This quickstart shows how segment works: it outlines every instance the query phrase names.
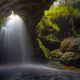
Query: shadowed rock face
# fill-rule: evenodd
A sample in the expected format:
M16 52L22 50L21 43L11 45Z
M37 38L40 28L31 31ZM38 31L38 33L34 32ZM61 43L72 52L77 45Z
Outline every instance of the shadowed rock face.
M44 9L48 9L51 4L52 4L53 0L0 0L0 13L1 11L0 15L4 16L8 16L10 14L12 10L16 12L18 14L25 16L28 14L31 16L36 17L38 15L38 18L40 17L43 12ZM35 18L34 17L34 19L35 19ZM37 18L36 18L36 19L37 19Z
M51 4L52 4L54 0L0 0L0 17L3 18L11 14L12 9L13 11L21 16L22 16L26 19L25 20L26 23L28 27L29 25L29 29L32 35L34 33L36 24L38 23L42 16L45 9L48 9Z

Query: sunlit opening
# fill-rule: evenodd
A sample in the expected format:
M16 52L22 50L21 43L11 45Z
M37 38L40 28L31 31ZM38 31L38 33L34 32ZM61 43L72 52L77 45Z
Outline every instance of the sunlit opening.
M11 15L7 18L10 19L14 20L17 16L18 18L18 15L17 15L12 11Z

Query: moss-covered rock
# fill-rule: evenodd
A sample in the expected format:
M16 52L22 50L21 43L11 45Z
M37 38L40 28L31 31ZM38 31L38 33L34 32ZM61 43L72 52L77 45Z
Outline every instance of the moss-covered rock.
M62 64L66 65L79 66L80 66L80 52L66 52L61 56L61 60L60 58Z
M59 59L61 57L62 53L60 50L61 49L57 49L50 52L50 54L51 59L55 60L54 59L54 58Z
M62 42L60 48L63 53L63 54L60 59L62 64L66 65L75 66L80 66L80 38L65 38Z
M69 51L75 52L75 51L79 52L80 50L80 38L65 38L61 43L61 44L60 48L62 52L69 52L67 51L71 52Z

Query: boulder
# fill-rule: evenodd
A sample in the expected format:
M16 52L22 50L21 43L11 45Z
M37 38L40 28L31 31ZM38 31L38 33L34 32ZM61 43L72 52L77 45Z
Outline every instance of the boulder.
M60 58L62 54L63 53L59 50L61 49L57 49L50 52L51 59L55 60L53 59L57 58L55 59L60 59Z
M61 56L60 60L62 64L66 65L79 66L80 66L80 52L66 52Z
M65 38L61 43L61 44L60 48L62 52L80 52L80 38Z
M80 38L65 38L61 43L60 49L63 53L60 59L61 63L65 65L75 66L79 66L80 68Z

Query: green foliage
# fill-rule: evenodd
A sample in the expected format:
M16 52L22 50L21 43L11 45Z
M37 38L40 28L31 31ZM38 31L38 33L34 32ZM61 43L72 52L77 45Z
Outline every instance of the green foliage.
M76 8L74 8L73 4L75 3L71 2L70 3L68 2L69 3L58 5L60 6L55 7L52 5L49 10L45 10L44 13L44 15L42 19L38 24L36 27L37 34L36 32L38 39L39 47L41 48L44 53L46 57L48 57L48 53L49 53L47 48L45 47L41 41L42 40L47 41L51 43L56 42L56 41L59 42L60 41L58 37L57 39L57 34L59 34L63 25L64 29L66 27L70 27L71 31L72 29L73 35L79 36L80 34L76 32L74 26L75 28L74 24L73 19L79 17L80 17L80 12L79 8L74 7ZM60 22L59 24L58 20L60 20L63 19L63 21L69 22L68 23L69 26L67 26L62 22L63 23ZM57 55L55 51L53 52L53 56ZM60 36L62 36L61 34Z
M46 58L48 59L48 56L49 52L48 48L46 48L43 44L40 39L37 39L37 40L39 44L40 49L42 50Z
M76 8L75 9L70 6L71 11L73 14L70 14L68 6L63 5L59 5L61 6L55 7L52 6L49 10L44 12L44 14L48 19L52 19L55 18L53 19L60 17L64 17L70 15L76 16L80 16L80 10ZM72 11L73 11L74 12L72 12Z
M40 22L37 26L36 29L38 37L41 38L46 39L48 41L52 42L57 40L57 38L55 36L56 33L60 31L60 30L57 24L51 22L51 19L47 19L49 18L45 16L43 16L42 20Z
M44 12L46 17L47 17L50 22L51 23L54 25L50 25L53 26L55 25L53 23L55 22L52 22L51 21L52 18L54 20L60 18L58 17L62 17L66 18L66 16L69 21L70 26L71 24L72 33L73 31L73 36L79 36L80 34L77 33L74 28L75 26L74 25L73 18L75 17L77 17L75 18L80 17L80 9L75 7L75 3L76 5L77 1L76 2L74 1L69 1L67 0L67 5L62 4L57 7L51 6L51 8L47 11ZM60 27L59 25L58 27ZM58 25L58 24L57 23L57 25Z
M73 14L73 16L80 17L80 10L78 9L74 9Z
M55 18L68 16L69 12L68 9L69 8L63 5L61 5L57 7L52 6L47 12L47 9L44 13L45 16L49 18L47 19L51 19Z
M47 41L52 42L59 42L59 40L54 36L56 35L50 34L46 36L45 36Z
M53 59L56 58L60 58L62 54L63 53L59 50L61 49L57 49L50 52L51 59L52 57Z
M76 0L67 0L67 5L66 6L68 9L69 15L76 16L80 16L80 9L77 7L75 6L79 3L78 2L80 3L80 1L78 0L74 1Z

